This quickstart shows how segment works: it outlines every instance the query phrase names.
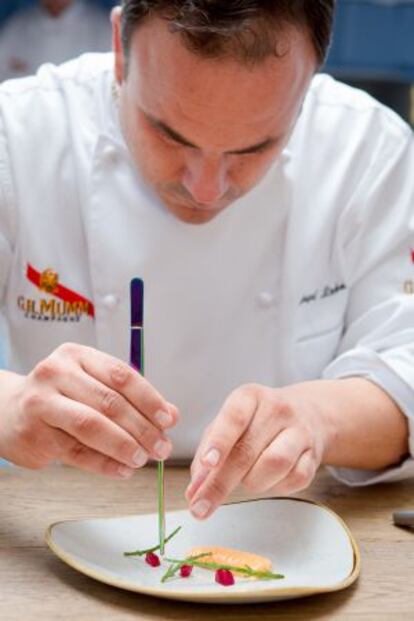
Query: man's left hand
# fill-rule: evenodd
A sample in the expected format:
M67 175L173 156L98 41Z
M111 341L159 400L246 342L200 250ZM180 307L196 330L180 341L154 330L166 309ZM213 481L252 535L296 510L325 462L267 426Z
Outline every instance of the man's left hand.
M323 421L316 403L305 399L299 385L276 389L258 385L246 385L235 390L229 397L215 419L205 432L192 464L192 479L186 493L192 514L199 519L208 518L240 483L249 491L256 494L276 495L287 495L308 487L321 463L328 436L328 428Z

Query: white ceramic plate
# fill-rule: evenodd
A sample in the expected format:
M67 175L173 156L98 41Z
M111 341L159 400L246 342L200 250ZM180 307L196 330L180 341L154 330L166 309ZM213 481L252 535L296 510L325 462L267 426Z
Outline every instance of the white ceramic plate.
M178 577L162 585L160 579L168 565L164 562L160 568L151 568L142 558L122 556L124 551L147 548L156 544L158 519L155 514L101 519L92 519L60 522L50 526L46 533L46 541L54 553L71 567L99 581L119 588L164 598L209 603L244 603L269 601L299 597L346 588L357 578L360 568L360 558L356 544L342 520L329 509L306 501L282 498L244 502L222 506L207 522L196 522L186 510L167 514L167 534L181 525L182 529L167 546L167 556L182 559L191 547L197 545L215 545L239 549L268 557L273 561L273 571L285 575L285 579L270 581L248 580L236 577L236 585L224 587L215 583L214 572L195 568L191 577L186 579Z

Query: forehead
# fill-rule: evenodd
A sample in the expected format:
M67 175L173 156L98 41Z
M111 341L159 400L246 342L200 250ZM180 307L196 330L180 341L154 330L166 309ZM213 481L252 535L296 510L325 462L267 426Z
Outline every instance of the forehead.
M133 35L127 87L132 98L144 111L179 130L183 130L192 137L212 129L226 141L233 134L232 140L237 139L237 132L256 134L282 129L300 105L303 95L316 67L312 44L306 33L287 26L281 34L280 48L284 51L281 57L272 56L257 65L246 65L232 58L206 59L189 51L178 34L169 32L166 22L159 19L151 19L138 28Z

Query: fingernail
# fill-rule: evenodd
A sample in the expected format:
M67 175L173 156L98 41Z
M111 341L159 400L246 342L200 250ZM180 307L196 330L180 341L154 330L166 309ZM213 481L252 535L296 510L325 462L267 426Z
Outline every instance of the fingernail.
M133 457L133 462L136 467L141 467L145 465L148 459L148 455L147 454L142 448L138 448Z
M213 466L211 467L217 466L220 460L221 455L219 450L214 448L214 449L209 450L204 457L203 462L206 465Z
M191 507L190 508L192 514L197 518L202 518L206 516L209 511L211 507L211 502L207 500L203 499L198 501Z
M121 478L126 479L130 479L134 473L134 470L124 465L120 465L118 469L118 474Z
M156 422L162 427L166 427L170 426L173 422L173 418L171 414L167 412L160 410L156 412L154 417Z
M169 455L171 450L171 446L169 442L164 440L159 440L154 446L154 451L159 459L163 460L167 458Z

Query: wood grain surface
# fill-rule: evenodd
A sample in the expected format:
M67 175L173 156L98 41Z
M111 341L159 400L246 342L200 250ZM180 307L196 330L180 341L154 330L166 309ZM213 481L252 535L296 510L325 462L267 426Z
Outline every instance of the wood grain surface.
M330 619L335 620L414 621L414 532L397 528L392 523L392 510L414 507L414 481L355 490L347 488L321 472L314 485L301 496L326 504L338 513L350 527L359 545L362 557L361 578L345 591L298 600L269 604L236 606L198 605L164 601L105 586L76 572L56 558L44 543L44 531L50 523L69 518L114 516L156 511L155 468L145 468L130 481L116 482L68 468L56 466L46 471L27 471L16 468L0 468L0 621L55 621L59 620L96 621L156 620L181 621L244 621ZM169 510L186 508L183 493L188 480L188 470L169 466L167 474L167 506ZM240 493L233 495L232 500L247 498L247 494Z

